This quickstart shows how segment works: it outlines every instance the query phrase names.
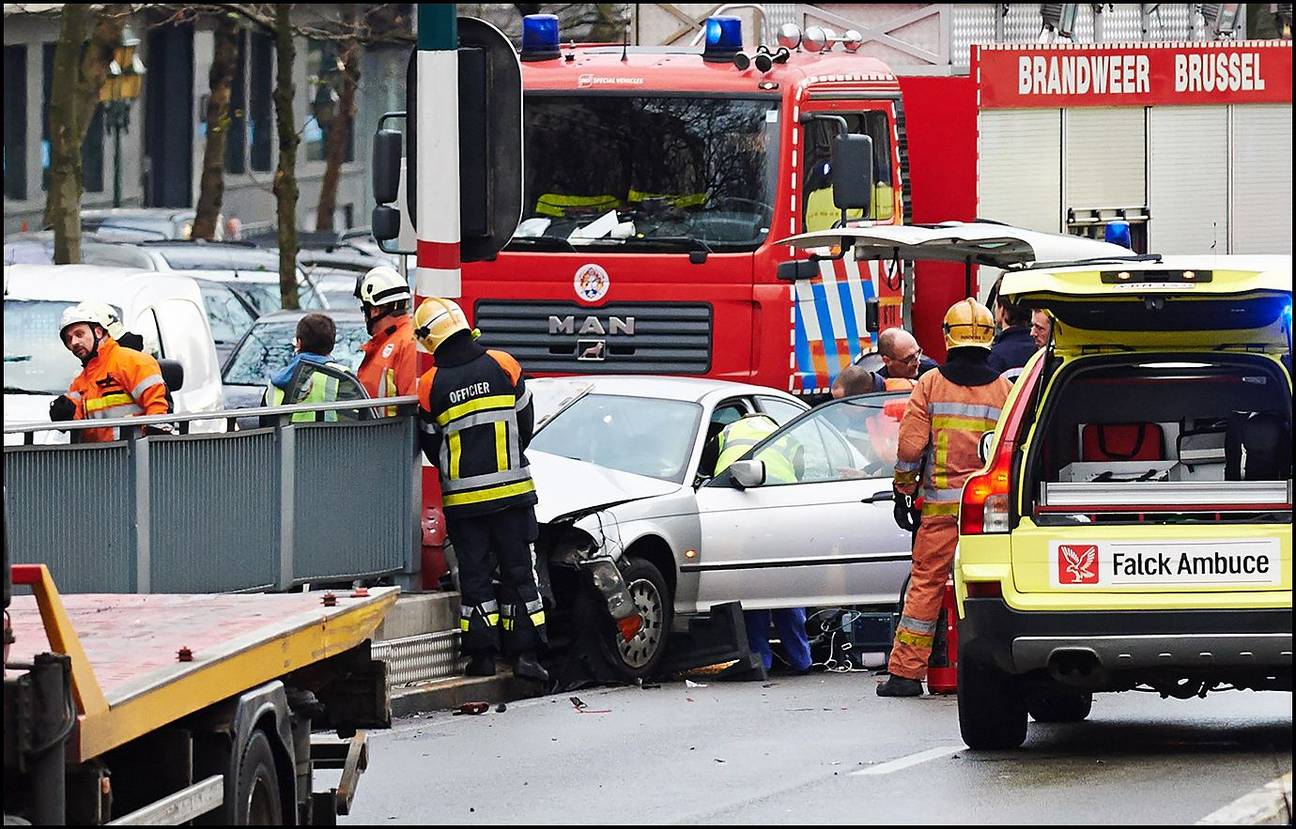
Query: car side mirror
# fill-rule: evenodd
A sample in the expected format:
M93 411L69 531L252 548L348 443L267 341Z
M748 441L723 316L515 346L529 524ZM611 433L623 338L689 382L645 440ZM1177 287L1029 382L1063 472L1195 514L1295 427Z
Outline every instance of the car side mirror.
M729 468L732 480L738 489L743 489L762 486L767 478L764 461L754 460L744 460L733 463Z
M182 365L179 361L166 359L158 360L163 380L169 390L173 392L180 390L182 388L184 379L184 370Z
M994 440L994 431L986 431L981 435L978 446L978 454L980 459L983 464L987 462L990 456Z

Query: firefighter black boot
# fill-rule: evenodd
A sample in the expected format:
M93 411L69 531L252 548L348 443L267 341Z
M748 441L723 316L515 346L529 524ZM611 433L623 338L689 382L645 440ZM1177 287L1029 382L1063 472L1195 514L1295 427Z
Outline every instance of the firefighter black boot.
M465 672L467 676L480 677L491 677L496 675L496 667L494 654L489 652L479 652L471 655Z
M533 653L529 652L524 652L517 657L514 664L514 675L526 679L544 683L549 681L549 674Z
M892 674L886 681L877 687L877 695L883 697L914 697L919 696L924 692L920 681Z

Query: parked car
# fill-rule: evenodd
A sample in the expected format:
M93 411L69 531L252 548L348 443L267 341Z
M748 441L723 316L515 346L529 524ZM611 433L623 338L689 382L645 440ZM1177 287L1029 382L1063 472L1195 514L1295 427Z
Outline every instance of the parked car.
M146 351L159 359L177 360L184 369L183 386L172 394L176 412L215 412L223 408L219 366L199 287L194 280L181 276L161 276L132 269L77 265L15 265L4 268L4 374L6 423L49 421L48 406L54 397L64 392L81 367L59 339L59 320L64 308L85 300L103 301L117 308L127 329L142 336ZM224 425L214 420L198 424L202 428L219 431ZM45 442L60 442L60 433L51 432L40 435Z
M894 524L891 481L896 437L905 394L875 394L831 402L812 410L790 394L763 387L709 379L610 376L564 381L556 394L543 379L530 382L545 418L527 452L540 501L536 512L543 527L536 551L547 566L552 594L560 613L579 581L573 574L614 563L644 624L628 643L610 625L599 641L599 654L616 675L628 679L650 675L662 660L673 617L704 613L717 604L739 601L748 609L877 604L894 606L908 571L910 536ZM713 438L729 423L757 411L768 415L783 427L718 476L713 474L717 454ZM790 453L799 472L795 483L736 479L733 470L762 468L770 452Z
M293 353L293 341L297 323L308 311L276 311L259 318L239 342L223 366L222 377L227 408L249 408L259 406L270 376L289 363ZM338 331L332 359L353 371L357 369L363 356L361 347L369 338L362 314L357 310L339 311L322 311L334 320Z
M54 264L54 235L52 231L14 233L5 237L3 249L3 265L22 264ZM92 232L83 234L81 244L83 259L87 253L120 241L142 241L152 237L135 232L123 233L107 230L104 235ZM122 238L132 234L134 238Z
M101 231L118 229L149 234L152 238L162 240L187 240L191 238L196 216L196 210L159 207L146 208L118 208L84 209L80 212L82 231ZM224 240L225 222L223 216L218 216L215 229L215 241Z

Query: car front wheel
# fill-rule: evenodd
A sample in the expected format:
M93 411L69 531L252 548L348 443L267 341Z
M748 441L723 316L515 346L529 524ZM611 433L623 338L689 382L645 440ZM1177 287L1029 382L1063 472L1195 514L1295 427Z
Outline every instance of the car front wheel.
M613 623L601 640L603 655L619 676L630 682L652 676L664 657L669 634L673 600L657 567L645 559L630 557L622 574L630 597L643 622L637 633L627 642Z

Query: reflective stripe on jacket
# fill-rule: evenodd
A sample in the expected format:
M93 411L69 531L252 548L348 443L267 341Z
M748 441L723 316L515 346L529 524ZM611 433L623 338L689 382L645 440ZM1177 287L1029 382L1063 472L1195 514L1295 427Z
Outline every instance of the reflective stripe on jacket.
M438 366L425 373L419 382L421 444L426 457L440 472L444 506L448 518L469 517L538 502L524 452L530 441L534 419L530 392L526 389L520 365L506 352L482 349L470 342L467 361L460 363L443 359L442 350L437 351Z
M917 484L919 469L923 470L921 495L923 499L923 516L957 516L963 483L983 465L979 455L980 434L994 429L1011 387L1001 376L981 386L963 386L950 381L939 370L922 375L911 394L900 427L894 482L898 490L912 494Z
M715 468L715 475L719 475L733 463L748 453L751 448L778 430L778 425L766 415L749 415L727 425L717 436L719 452ZM767 483L793 483L797 481L792 461L778 444L786 441L781 439L762 451L759 458L765 465Z
M384 320L387 324L361 347L365 355L356 373L368 393L376 398L416 395L417 379L417 351L411 318L407 314L391 320ZM383 411L386 416L396 416L395 407L386 407Z
M113 339L105 338L100 343L96 355L71 382L67 396L76 405L74 419L108 419L142 415L160 415L172 412L158 361L146 353L122 347ZM101 428L80 431L80 442L104 442L120 439L119 429Z

